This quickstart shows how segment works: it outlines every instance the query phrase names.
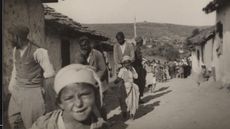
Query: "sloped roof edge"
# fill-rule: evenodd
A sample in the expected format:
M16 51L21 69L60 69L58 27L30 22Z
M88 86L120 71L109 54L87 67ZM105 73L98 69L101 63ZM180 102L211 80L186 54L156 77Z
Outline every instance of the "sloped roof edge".
M191 37L188 39L189 41L190 42L194 45L201 45L209 40L209 39L214 38L215 34L215 26L213 26L202 30L196 35L192 37Z
M97 32L94 30L89 30L88 27L83 26L79 23L70 18L69 17L57 12L52 8L46 5L44 5L44 9L45 21L51 23L56 23L62 25L63 25L76 32L90 35L91 37L105 41L109 39L108 37L104 36L98 32Z

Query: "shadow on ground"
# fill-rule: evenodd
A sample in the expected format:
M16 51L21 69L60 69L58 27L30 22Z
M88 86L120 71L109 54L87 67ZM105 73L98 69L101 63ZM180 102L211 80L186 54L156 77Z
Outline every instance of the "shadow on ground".
M125 125L125 120L124 122L121 114L117 114L115 115L108 120L109 123L111 123L110 129L125 129L129 126L126 124Z
M112 88L112 89L108 91L107 95L105 97L105 101L104 99L105 103L104 101L106 108L107 114L111 111L115 109L120 106L119 104L118 95L120 94L117 89L118 88Z
M166 86L168 87L163 87L153 92L155 93L167 90L170 86Z
M125 129L129 126L125 123L127 121L123 120L122 116L121 114L117 114L115 115L108 120L111 124L110 129ZM160 105L160 101L157 101L151 104L144 105L140 105L139 110L138 108L137 112L135 116L135 119L138 119L144 116L149 113L155 109L155 107Z
M150 112L154 110L155 107L160 105L160 101L157 101L151 104L144 105L140 105L139 110L138 108L137 112L135 116L135 119L141 118L142 117Z
M155 99L169 93L173 91L171 90L166 91L155 95L153 95L147 96L142 99L144 102L145 103L146 103L152 100L153 99Z
M149 104L144 105L140 105L135 116L135 119L138 119L144 116L149 113L155 109L155 107L160 105L160 101L156 101L156 102ZM121 114L117 114L113 116L108 120L111 124L111 129L125 129L129 126L126 124L125 123L125 119L124 121ZM173 90L167 90L169 91L165 91L165 92L150 96L145 97L145 98L142 100L146 103L153 99L160 97L171 92ZM164 87L160 89L157 91L162 91L168 89L168 87ZM118 102L115 107L119 106ZM114 97L113 99L115 99Z

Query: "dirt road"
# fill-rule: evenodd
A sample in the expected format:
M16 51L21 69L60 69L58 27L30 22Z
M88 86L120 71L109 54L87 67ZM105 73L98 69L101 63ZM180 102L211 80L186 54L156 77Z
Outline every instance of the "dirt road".
M117 102L116 97L112 97L115 93L110 95L112 99L108 100L115 103L112 105L110 105L110 109L112 109L109 114L109 121L118 121L110 128L115 129L230 129L230 94L225 90L221 90L217 87L217 83L209 82L203 84L199 86L191 79L189 78L187 79L174 79L169 81L169 82L158 84L155 93L145 93L144 99L145 103L139 107L139 109L136 115L136 119L133 121L127 120L129 121L123 122L121 119L119 106L118 108L116 104Z

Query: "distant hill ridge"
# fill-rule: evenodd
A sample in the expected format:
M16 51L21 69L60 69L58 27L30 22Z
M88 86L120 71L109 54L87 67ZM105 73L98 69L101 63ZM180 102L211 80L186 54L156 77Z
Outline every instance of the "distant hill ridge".
M179 25L167 23L162 23L142 22L138 22L137 24L136 22L137 34L137 35L147 37L145 38L149 38L156 39L162 37L167 37L173 40L174 39L183 39L191 35L193 30L197 28L202 29L210 26L197 26ZM113 23L109 24L83 24L86 26L90 28L98 31L102 33L112 39L115 39L115 36L118 31L123 31L125 34L126 38L133 38L134 34L133 23L116 23L118 24Z

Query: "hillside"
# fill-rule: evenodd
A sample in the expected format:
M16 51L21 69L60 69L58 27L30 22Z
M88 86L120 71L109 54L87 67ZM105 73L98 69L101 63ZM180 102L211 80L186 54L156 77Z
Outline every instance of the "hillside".
M137 32L137 36L141 36L145 39L145 43L146 43L143 47L143 56L146 57L152 57L157 56L165 58L169 60L173 60L178 58L182 55L178 51L182 49L185 53L184 55L189 55L189 51L184 49L184 45L186 42L186 38L192 35L194 29L199 28L197 29L202 29L208 27L206 26L193 26L177 25L173 24L157 23L142 22L136 24ZM123 31L127 39L132 39L134 36L134 25L131 23L125 23L123 24L86 24L84 25L90 28L88 29L93 29L98 31L102 33L103 35L108 36L111 40L112 43L116 42L115 36L118 31Z
M154 39L158 39L162 37L172 39L183 39L191 35L192 31L196 28L204 28L202 27L191 26L179 25L172 24L156 23L142 22L136 24L137 28L137 35L143 36L147 38L147 39L151 38ZM121 24L83 24L86 26L90 28L98 31L101 32L112 39L114 39L116 34L119 31L123 31L125 34L127 39L128 38L133 38L134 32L133 33L133 28L134 28L132 23L125 23Z

